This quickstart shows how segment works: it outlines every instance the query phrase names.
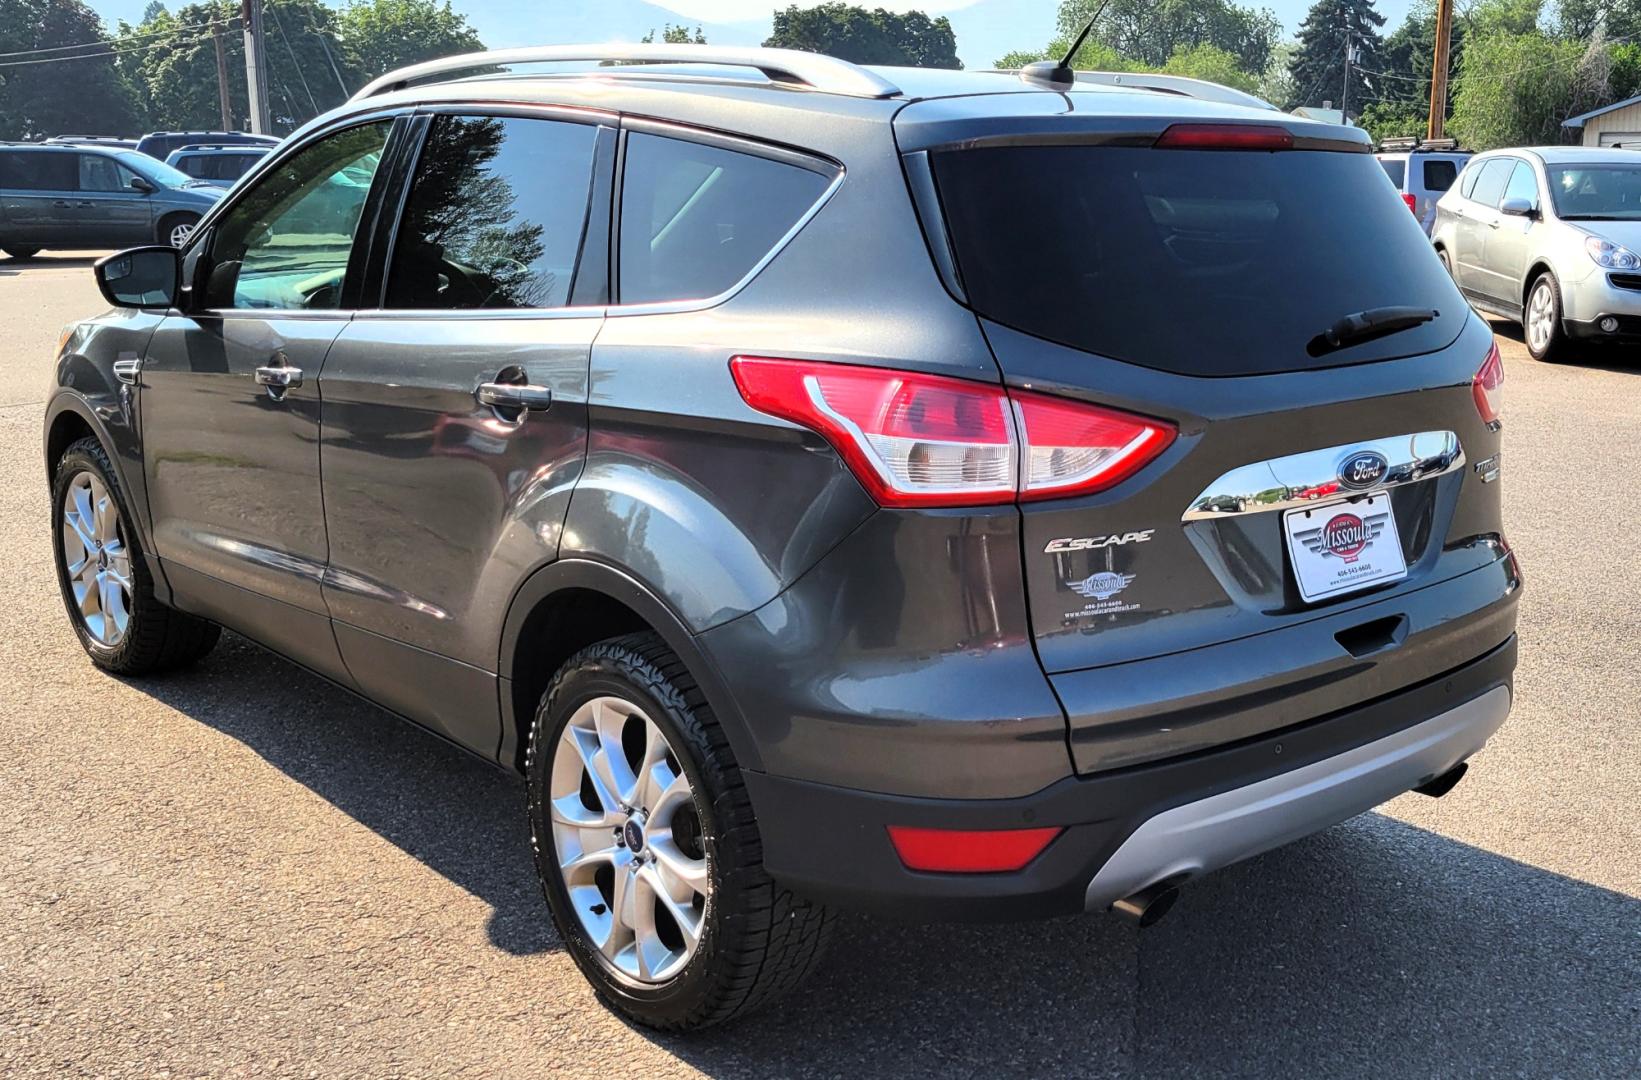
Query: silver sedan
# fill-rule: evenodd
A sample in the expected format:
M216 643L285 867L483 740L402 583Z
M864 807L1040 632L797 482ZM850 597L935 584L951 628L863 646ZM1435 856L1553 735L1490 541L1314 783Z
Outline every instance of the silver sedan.
M1556 360L1573 340L1641 342L1641 152L1600 148L1553 147L1493 151L1473 157L1453 187L1439 200L1431 238L1439 256L1470 303L1478 310L1521 322L1528 350L1537 360Z

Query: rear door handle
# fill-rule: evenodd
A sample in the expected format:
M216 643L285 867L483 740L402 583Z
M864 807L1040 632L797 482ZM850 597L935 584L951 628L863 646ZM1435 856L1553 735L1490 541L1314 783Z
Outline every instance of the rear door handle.
M69 200L59 199L53 201L53 206L57 208L71 208L71 203Z
M480 383L475 392L475 397L480 404L494 408L533 411L543 411L548 409L553 401L551 388L538 385L495 382Z
M297 387L303 385L303 373L301 369L288 366L260 366L255 369L255 379L258 384L267 387L271 396L277 400L283 397L284 393L293 387Z

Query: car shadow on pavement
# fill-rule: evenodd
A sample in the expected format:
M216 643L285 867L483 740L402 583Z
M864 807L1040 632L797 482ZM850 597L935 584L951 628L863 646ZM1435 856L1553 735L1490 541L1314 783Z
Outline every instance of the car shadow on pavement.
M33 269L65 269L90 268L102 257L102 253L91 255L69 254L60 255L42 254L19 260L11 257L0 258L0 276L16 276Z
M1573 343L1565 358L1549 366L1567 366L1641 375L1641 347L1629 344ZM1489 320L1489 324L1495 335L1521 345L1523 350L1522 359L1530 363L1534 362L1525 351L1524 332L1519 323Z
M710 1076L1359 1076L1633 1076L1641 1059L1641 901L1371 813L1192 884L1167 920L1143 932L1101 915L1015 925L905 925L845 914L821 970L792 996L741 1023L689 1037L641 1034ZM534 876L516 780L227 634L217 652L193 671L131 685L248 746L273 766L493 908L488 939L508 954L532 955L560 948ZM1484 760L1467 784L1487 782ZM1448 799L1465 799L1464 783Z

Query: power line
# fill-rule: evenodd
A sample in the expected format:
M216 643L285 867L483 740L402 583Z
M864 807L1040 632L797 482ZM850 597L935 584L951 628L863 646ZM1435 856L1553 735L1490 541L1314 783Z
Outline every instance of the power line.
M198 44L209 40L212 36L208 33L202 36L181 41L161 41L131 48L110 48L105 51L29 60L0 61L0 68L9 68L94 59L113 58L138 54L161 48L180 48Z
M170 27L161 30L133 33L110 39L102 39L74 44L0 53L0 60L16 57L33 56L96 47L113 47L143 38L164 36L168 34L181 33L202 29L209 29L210 23L204 23Z
M273 15L276 27L294 69L309 100L313 115L317 115L321 111L307 82L300 63L298 62L288 36L284 30L277 6L271 6L266 9Z

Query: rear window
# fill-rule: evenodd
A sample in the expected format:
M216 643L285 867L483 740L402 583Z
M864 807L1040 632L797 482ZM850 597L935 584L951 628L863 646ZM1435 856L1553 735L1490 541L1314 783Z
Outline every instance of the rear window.
M1450 160L1428 160L1423 163L1423 183L1426 190L1432 192L1444 192L1450 189L1457 176L1457 164Z
M1457 337L1466 308L1405 205L1386 187L1373 156L1363 154L1301 151L1281 153L1098 146L984 148L936 153L934 167L964 287L978 313L1023 332L1124 361L1183 374L1217 376L1269 373L1406 356L1441 348ZM1374 308L1405 305L1437 309L1439 317L1416 328L1313 356L1310 347L1322 332L1346 315Z
M1396 189L1400 191L1403 185L1405 174L1405 162L1400 159L1379 159L1380 164Z
M0 155L0 188L19 190L73 191L77 189L77 154L49 151L14 151Z

